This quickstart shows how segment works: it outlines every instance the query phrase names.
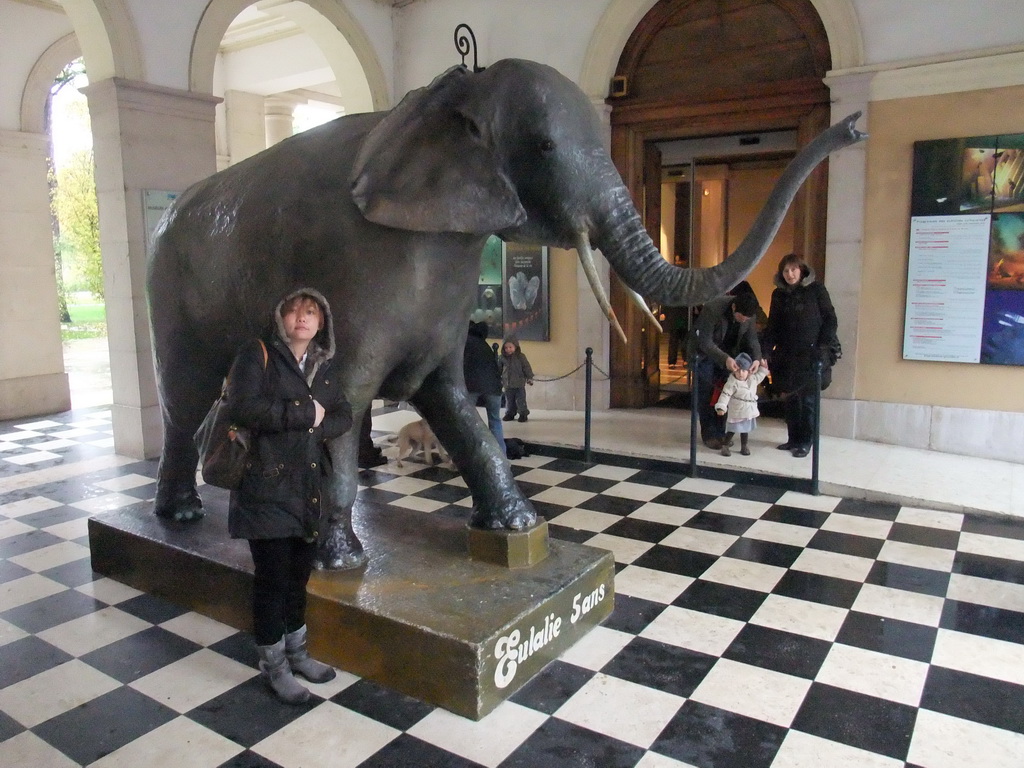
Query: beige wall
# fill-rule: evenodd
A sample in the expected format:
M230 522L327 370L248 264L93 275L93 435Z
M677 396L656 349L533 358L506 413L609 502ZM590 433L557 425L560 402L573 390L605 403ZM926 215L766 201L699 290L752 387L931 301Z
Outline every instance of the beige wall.
M872 102L868 130L863 285L859 314L860 332L854 397L861 400L1024 413L1024 367L903 361L902 349L909 238L909 215L913 141L1002 133L1024 133L1024 86L944 95Z
M749 231L754 220L763 208L784 168L771 168L731 169L729 175L728 206L728 252L732 254ZM794 227L793 211L790 206L777 234L762 259L747 278L766 313L770 306L771 296L774 289L773 280L778 264L782 257L793 251Z
M552 378L566 374L584 361L584 350L588 344L583 340L578 340L577 319L577 257L575 252L551 248L549 262L549 275L551 298L551 342L522 341L522 349L529 359L536 375L542 378Z

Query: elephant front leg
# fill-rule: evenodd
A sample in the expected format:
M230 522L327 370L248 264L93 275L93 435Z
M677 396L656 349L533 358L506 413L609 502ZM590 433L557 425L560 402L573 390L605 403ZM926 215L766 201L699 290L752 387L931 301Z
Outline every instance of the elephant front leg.
M314 565L317 570L341 570L358 568L368 561L362 545L353 528L352 513L358 487L358 468L357 463L359 434L358 425L363 417L362 413L354 415L354 427L331 443L329 447L332 461L332 472L325 481L324 491L325 516L320 533L320 543Z
M429 376L411 401L426 419L460 471L472 494L475 508L470 523L474 528L521 530L536 524L536 511L517 486L509 464L493 435L481 419L463 388L439 369Z

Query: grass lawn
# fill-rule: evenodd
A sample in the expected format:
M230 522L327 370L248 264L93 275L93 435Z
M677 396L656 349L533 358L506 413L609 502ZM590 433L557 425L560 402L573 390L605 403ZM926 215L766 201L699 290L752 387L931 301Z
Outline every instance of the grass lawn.
M61 327L63 342L74 339L93 338L106 336L105 304L101 303L90 302L88 303L69 303L68 308L71 319L71 323L63 323ZM74 296L70 297L73 301Z

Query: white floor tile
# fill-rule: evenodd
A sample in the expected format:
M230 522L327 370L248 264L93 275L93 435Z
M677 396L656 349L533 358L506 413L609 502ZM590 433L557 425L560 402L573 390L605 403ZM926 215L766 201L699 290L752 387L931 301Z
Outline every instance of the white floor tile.
M415 511L429 513L441 508L447 506L446 502L421 497L411 496L405 496L391 502L392 505Z
M130 683L131 687L179 713L185 713L235 687L259 674L257 669L245 666L225 656L205 648Z
M118 609L114 607L108 607L37 633L38 637L74 656L81 656L105 645L122 639L151 627L150 623Z
M684 698L621 679L598 673L570 698L555 712L554 716L584 728L645 748L651 745L685 701Z
M622 520L620 516L586 509L572 508L549 519L548 523L575 529L595 532L600 532Z
M953 573L950 578L946 596L950 600L969 602L1017 612L1024 613L1024 585Z
M140 498L119 493L110 493L72 503L68 505L93 514L120 509L129 506L140 503Z
M698 514L698 510L689 509L662 504L655 502L647 502L632 512L629 517L633 519L643 520L676 526L683 525L694 516Z
M850 534L879 539L886 539L893 525L890 521L843 514L832 512L822 525L821 530Z
M5 457L3 460L18 465L26 465L42 463L43 462L61 458L59 454L46 451L37 451L16 456Z
M759 519L772 505L768 503L737 498L719 496L704 507L705 511L720 513L750 519Z
M0 505L0 516L4 516L8 518L15 519L22 516L62 506L62 503L40 496L33 496L25 499Z
M506 701L497 707L480 721L466 719L437 708L410 728L407 733L434 745L491 768L495 768L527 739L547 718L543 713Z
M8 610L25 604L66 590L67 587L37 573L17 579L0 583L0 612Z
M886 541L877 556L877 560L949 573L952 569L954 559L956 554L955 550L924 546L900 541Z
M949 512L918 508L910 506L903 506L897 516L896 522L901 523L958 531L962 528L964 515L960 513Z
M0 691L0 710L26 727L30 728L73 709L121 686L118 681L102 673L81 661L74 659L6 687Z
M841 497L824 495L814 495L801 493L796 491L787 491L777 500L776 504L786 506L803 509L829 512L833 511L837 504L841 501Z
M700 529L683 527L672 532L658 543L662 546L669 546L714 555L722 555L738 540L739 536Z
M155 479L133 473L93 483L96 486L112 492L117 492L132 489L151 484L155 485Z
M618 593L665 604L671 603L695 581L692 577L669 573L634 565L630 565L615 575L615 588Z
M853 606L853 610L896 619L937 627L940 621L943 604L943 598L870 584L864 584Z
M573 478L573 474L562 472L549 470L541 468L537 468L518 475L516 479L525 482L534 483L542 485L555 486Z
M692 700L784 727L790 726L811 684L810 680L796 677L726 659L720 659L690 696Z
M88 547L70 541L66 541L61 543L38 549L7 559L11 562L38 573L71 562L89 557L90 551Z
M764 541L794 546L803 547L814 537L816 530L810 527L765 520L757 520L744 534L744 538L749 538Z
M595 493L566 488L554 487L550 487L530 497L532 500L543 503L550 503L570 507L576 507L594 497Z
M22 768L79 768L79 764L73 761L65 755L29 731L24 731L16 736L0 743L0 765Z
M79 591L111 605L116 604L143 594L142 592L129 586L105 577L84 584L76 588Z
M653 545L652 543L644 542L638 540L615 536L602 533L598 534L584 542L588 545L608 550L612 552L617 563L631 563L650 549Z
M815 679L818 682L915 707L919 706L929 668L929 664L838 643L833 645Z
M920 710L917 717L908 755L908 763L933 768L964 768L970 766L989 768L1020 768L1024 749L1024 735L926 710Z
M958 547L959 551L986 556L1024 561L1024 540L999 537L974 533L965 532L961 534Z
M215 768L244 750L242 746L184 717L178 717L90 764L90 768L137 768L141 766L172 766L176 768Z
M639 483L635 483L624 481L610 487L603 492L606 495L647 502L664 492L664 488Z
M772 768L841 768L903 768L905 762L791 729L787 734L772 764Z
M730 645L746 624L743 622L711 614L673 606L669 606L642 631L639 636L649 639L719 657Z
M602 626L597 626L559 656L561 661L595 671L602 668L632 640L634 635Z
M845 609L833 606L777 595L769 595L751 618L751 623L784 631L828 641L834 641L848 613Z
M874 565L874 559L854 556L817 549L805 549L792 564L791 569L826 576L860 582L864 581Z
M786 572L785 568L723 556L718 558L700 577L704 580L761 592L767 592L773 589Z
M939 628L931 662L932 664L1020 685L1024 685L1024 646L1006 641Z
M203 646L209 646L234 634L237 630L211 618L192 612L188 612L162 623L160 627Z
M354 768L399 735L399 731L352 711L326 701L252 747L252 751L282 766L309 766L313 768Z
M0 540L6 539L30 533L36 531L36 527L24 524L13 519L0 519Z

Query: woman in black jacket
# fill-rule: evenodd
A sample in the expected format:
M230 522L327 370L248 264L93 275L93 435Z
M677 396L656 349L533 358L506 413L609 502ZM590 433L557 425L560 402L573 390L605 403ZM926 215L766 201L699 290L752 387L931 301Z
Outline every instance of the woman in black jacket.
M275 331L262 340L253 340L240 348L228 378L228 402L234 423L251 430L253 441L241 486L230 495L229 530L231 537L248 539L254 565L253 625L263 678L278 698L287 703L303 703L310 693L294 679L293 671L318 684L334 678L335 670L312 659L307 652L305 619L306 585L312 570L321 525L323 489L331 461L325 442L346 432L352 425L351 409L341 389L339 376L332 366L335 347L329 304L319 292L306 288L285 296L274 311Z
M837 317L827 290L823 284L816 282L813 271L801 257L790 253L781 260L774 281L777 286L772 295L764 346L768 357L773 388L783 396L788 435L787 441L777 447L781 450L790 450L795 457L807 457L813 440L815 423L815 363L820 360L826 362L822 374L822 389L831 383L831 369L823 356L837 330Z

